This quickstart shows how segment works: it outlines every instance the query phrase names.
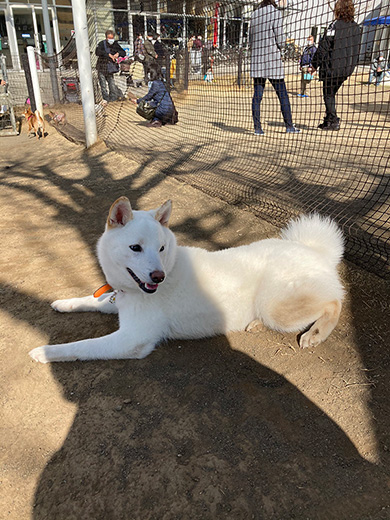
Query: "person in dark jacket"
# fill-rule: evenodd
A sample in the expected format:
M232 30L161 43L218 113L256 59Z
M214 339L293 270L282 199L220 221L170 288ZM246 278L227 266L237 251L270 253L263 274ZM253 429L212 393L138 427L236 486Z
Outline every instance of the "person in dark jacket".
M151 32L149 32L144 42L144 61L143 61L145 76L145 82L149 81L147 77L150 65L156 63L158 56L154 48L153 40L154 36Z
M122 100L124 97L120 89L115 85L114 76L119 70L119 66L117 62L119 57L125 57L126 53L115 40L115 36L113 31L107 30L105 34L106 39L100 42L97 47L95 53L98 58L96 67L98 74L98 78L101 89L103 99L108 102L111 101Z
M305 93L306 91L306 86L310 83L311 79L311 74L309 73L309 69L311 65L312 60L317 49L314 43L314 38L311 34L307 40L307 45L304 49L299 63L301 72L301 93L297 96L306 98L309 96ZM310 76L309 78L306 76Z
M156 40L154 44L154 49L156 53L157 57L157 62L161 69L165 65L166 49L164 45L161 40L161 38L159 34L156 35Z
M354 20L354 5L352 0L337 0L334 10L335 19L328 28L320 42L312 61L311 71L319 68L319 78L323 83L323 96L326 109L326 115L323 123L318 128L325 130L340 130L340 120L337 116L336 109L335 97L341 86L353 72L356 66L358 61L361 38L361 30L358 24Z
M142 100L145 101L149 101L152 107L157 107L153 120L149 124L148 126L155 127L160 127L165 124L171 122L174 114L174 106L170 95L166 88L162 75L161 70L157 63L153 63L149 66L148 73L149 81L151 81L151 85L147 94L143 97L132 101L137 104Z

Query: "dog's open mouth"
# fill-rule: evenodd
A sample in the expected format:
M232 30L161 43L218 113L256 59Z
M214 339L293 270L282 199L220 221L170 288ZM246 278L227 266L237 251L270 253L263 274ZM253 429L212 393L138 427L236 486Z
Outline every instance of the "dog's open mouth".
M158 284L148 284L144 282L141 281L130 268L126 267L127 270L134 280L138 285L142 291L143 290L146 293L151 294L157 291L158 288Z

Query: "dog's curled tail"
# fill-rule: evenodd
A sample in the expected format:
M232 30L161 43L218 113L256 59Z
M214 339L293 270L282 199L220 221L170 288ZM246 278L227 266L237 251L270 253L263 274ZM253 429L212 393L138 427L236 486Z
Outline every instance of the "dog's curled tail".
M328 217L323 217L317 214L312 214L308 215L303 215L297 219L292 221L282 230L281 235L282 239L299 242L315 250L325 258L333 265L337 265L341 260L344 250L344 239L341 231L335 222Z

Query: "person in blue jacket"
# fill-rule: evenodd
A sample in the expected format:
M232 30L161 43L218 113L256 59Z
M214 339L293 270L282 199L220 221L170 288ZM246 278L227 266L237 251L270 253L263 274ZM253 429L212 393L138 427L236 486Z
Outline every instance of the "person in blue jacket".
M148 93L143 97L132 101L138 104L141 100L145 101L149 101L151 106L157 107L154 118L148 125L152 127L160 127L167 123L171 123L174 113L174 106L170 95L166 88L163 78L161 70L157 63L151 63L148 69L148 76L151 83Z

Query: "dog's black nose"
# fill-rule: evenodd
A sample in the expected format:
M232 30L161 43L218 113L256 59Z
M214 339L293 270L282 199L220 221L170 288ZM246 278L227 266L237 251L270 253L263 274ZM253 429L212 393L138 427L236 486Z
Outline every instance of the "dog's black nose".
M161 283L165 278L165 273L161 271L155 271L151 273L150 272L150 277L153 282L156 283Z

